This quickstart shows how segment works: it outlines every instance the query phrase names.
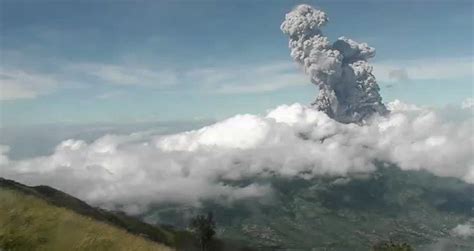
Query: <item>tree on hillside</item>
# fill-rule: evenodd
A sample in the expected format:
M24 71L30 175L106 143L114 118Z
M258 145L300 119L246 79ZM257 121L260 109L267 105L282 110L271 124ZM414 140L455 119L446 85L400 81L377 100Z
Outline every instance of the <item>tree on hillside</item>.
M391 241L384 241L386 242L381 242L374 245L371 250L374 251L412 251L414 250L409 244L405 243L398 243Z
M195 235L199 242L201 250L203 251L208 250L209 245L211 242L215 234L215 230L216 226L213 216L214 215L210 212L206 215L198 215L191 219L190 228L191 230Z

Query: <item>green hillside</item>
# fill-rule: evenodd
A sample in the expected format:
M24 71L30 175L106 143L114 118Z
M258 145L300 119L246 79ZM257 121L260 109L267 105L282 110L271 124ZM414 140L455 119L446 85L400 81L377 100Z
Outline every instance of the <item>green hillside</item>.
M109 211L94 207L74 197L56 189L46 186L27 186L11 180L0 178L0 251L11 250L96 250L179 250L193 251L200 250L198 242L189 231L176 229L170 226L164 227L145 223L139 219L128 216L123 213ZM216 239L209 244L212 251L235 251L252 250L235 241L227 241Z
M32 195L28 195L22 192L3 188L0 191L0 249L5 250L23 250L27 251L36 250L58 251L69 250L152 250L163 251L172 250L171 248L132 234L115 226L79 214L65 208L60 208L49 203Z

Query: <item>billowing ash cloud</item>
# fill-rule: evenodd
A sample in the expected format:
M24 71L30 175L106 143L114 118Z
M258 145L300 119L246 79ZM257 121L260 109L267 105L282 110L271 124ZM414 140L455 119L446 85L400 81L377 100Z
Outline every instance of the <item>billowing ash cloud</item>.
M290 37L289 46L293 59L303 67L305 71L311 78L312 83L319 87L319 94L313 104L317 109L325 112L330 117L342 123L362 123L374 114L386 114L387 110L382 101L377 82L372 72L372 68L366 60L375 56L375 49L364 43L358 43L350 39L343 37L331 44L320 30L328 21L326 14L308 5L299 5L294 10L287 14L281 26L282 32Z
M52 155L16 161L7 158L8 148L0 146L0 176L31 184L47 184L63 190L98 206L125 210L131 213L139 212L154 203L176 203L197 204L203 199L215 199L222 202L264 196L272 193L272 186L261 182L267 176L310 178L322 175L341 177L373 172L375 160L396 164L403 170L427 170L437 175L457 177L474 184L474 161L472 156L474 140L472 132L472 113L466 112L469 116L454 122L438 111L406 104L397 101L389 104L390 116L375 116L364 126L340 123L330 118L326 114L311 107L298 104L280 106L261 116L247 114L235 116L203 128L171 135L151 135L147 133L136 133L128 135L107 135L89 144L81 140L66 140L56 147Z

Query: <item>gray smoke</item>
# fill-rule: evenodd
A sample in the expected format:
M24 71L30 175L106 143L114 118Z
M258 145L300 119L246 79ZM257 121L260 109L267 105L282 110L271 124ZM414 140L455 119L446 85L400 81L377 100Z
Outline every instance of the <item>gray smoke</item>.
M379 93L379 87L372 72L372 68L366 60L375 56L375 49L364 43L358 43L350 39L342 37L332 44L328 40L319 29L326 24L328 19L325 13L307 5L300 5L287 14L281 26L283 33L289 36L289 47L291 51L291 55L296 62L303 66L305 73L311 77L311 81L319 87L319 94L313 104L317 109L325 112L330 117L342 123L362 123L369 117L374 114L384 115L388 112Z

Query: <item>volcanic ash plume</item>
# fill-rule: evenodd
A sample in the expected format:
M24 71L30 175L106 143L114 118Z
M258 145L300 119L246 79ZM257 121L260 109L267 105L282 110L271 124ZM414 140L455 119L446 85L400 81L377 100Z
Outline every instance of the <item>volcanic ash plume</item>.
M362 123L370 116L377 113L383 115L388 112L379 93L379 87L372 72L372 68L366 60L375 56L375 49L364 43L358 43L350 39L342 37L332 44L328 40L322 33L320 28L327 23L328 19L325 13L307 5L300 5L287 14L281 26L282 32L290 37L289 46L293 59L300 64L311 78L312 83L319 87L319 94L313 104L317 109L325 112L330 117L342 123Z

